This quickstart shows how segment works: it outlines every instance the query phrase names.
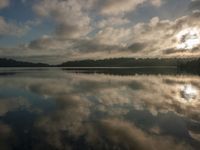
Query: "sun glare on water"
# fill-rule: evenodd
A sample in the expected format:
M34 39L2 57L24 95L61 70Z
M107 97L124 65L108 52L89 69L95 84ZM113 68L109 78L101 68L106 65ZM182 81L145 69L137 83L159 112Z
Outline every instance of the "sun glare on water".
M191 50L191 49L195 48L200 45L200 29L196 28L187 28L179 32L176 36L178 42L176 48L179 49Z
M181 94L182 98L183 98L188 101L195 99L198 95L198 91L195 87L190 84L188 84L184 85L181 89Z

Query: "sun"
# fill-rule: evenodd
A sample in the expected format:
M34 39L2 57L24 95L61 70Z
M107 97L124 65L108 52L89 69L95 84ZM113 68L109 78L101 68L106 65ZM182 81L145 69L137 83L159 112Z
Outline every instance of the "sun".
M181 31L176 35L177 43L176 48L179 49L191 50L195 48L200 45L200 29L199 29L195 27L193 28L187 28Z

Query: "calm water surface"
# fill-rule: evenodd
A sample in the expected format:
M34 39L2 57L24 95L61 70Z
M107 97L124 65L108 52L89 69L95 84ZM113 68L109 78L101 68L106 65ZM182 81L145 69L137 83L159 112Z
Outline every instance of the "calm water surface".
M0 69L0 150L105 150L200 150L200 76L192 75L161 74L147 73L126 75L122 72L119 74L111 74L107 71L104 75L103 71L94 73L84 73L71 71L67 71L63 69L46 69L42 68L38 69L29 69L25 68L17 69L12 68L10 69Z

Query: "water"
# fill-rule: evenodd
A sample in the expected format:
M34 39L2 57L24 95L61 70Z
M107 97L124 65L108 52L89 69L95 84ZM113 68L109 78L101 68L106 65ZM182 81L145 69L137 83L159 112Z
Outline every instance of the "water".
M185 75L177 74L174 69L165 71L161 69L152 72L147 69L147 73L134 70L97 70L66 70L66 68L56 68L48 69L42 68L38 69L22 68L9 68L0 70L0 150L102 150L191 150L189 149L200 150L200 77L196 75Z

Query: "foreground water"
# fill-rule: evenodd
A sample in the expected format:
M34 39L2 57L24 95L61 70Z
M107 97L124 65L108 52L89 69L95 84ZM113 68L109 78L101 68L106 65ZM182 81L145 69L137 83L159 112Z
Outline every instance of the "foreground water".
M0 150L105 150L193 150L200 150L200 77L192 75L174 75L163 74L145 75L145 72L139 75L135 74L130 75L115 74L104 74L101 70L101 74L88 72L89 74L58 69L15 69L13 68L9 69L0 69Z

